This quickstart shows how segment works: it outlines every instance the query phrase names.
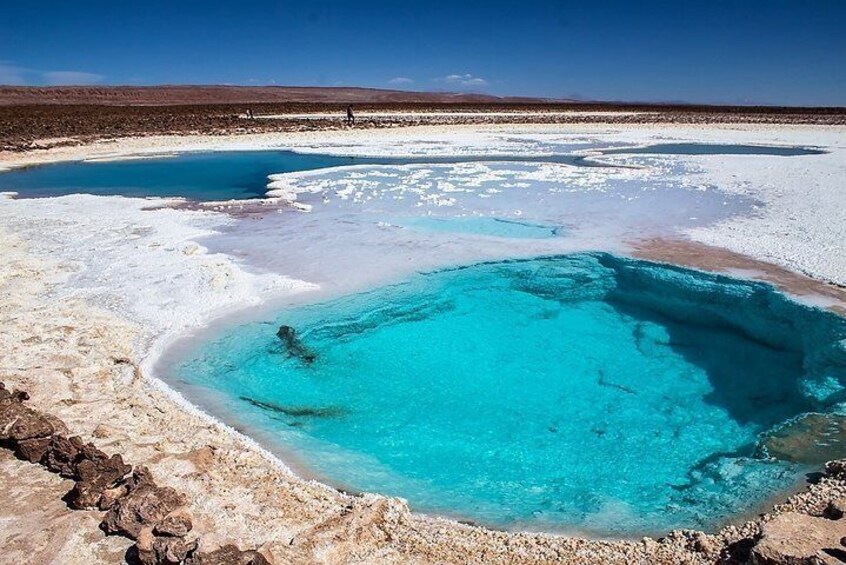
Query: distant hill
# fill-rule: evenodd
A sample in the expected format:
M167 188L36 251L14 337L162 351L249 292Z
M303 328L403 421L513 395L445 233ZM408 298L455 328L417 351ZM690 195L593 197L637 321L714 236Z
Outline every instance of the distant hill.
M344 87L232 86L203 86L178 85L174 86L58 86L46 87L0 86L0 105L58 105L83 104L121 106L153 106L231 104L291 103L353 104L413 103L444 104L464 104L507 103L512 104L559 103L568 101L518 97L499 97L490 95L469 93L413 92L394 90Z

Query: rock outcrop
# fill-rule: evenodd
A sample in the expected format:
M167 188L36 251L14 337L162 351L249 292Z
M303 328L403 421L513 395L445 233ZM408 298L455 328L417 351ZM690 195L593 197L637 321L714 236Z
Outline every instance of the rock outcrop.
M139 467L117 487L123 491L123 496L117 498L108 510L102 524L103 529L108 533L118 533L137 540L141 531L147 528L153 530L162 523L173 513L185 506L188 502L185 496L168 487L160 487L155 484L149 471L144 467ZM189 517L186 533L191 530Z
M846 520L834 520L790 512L778 516L763 525L760 540L751 548L750 561L753 565L834 565L846 562L846 548L841 542L846 535Z
M94 508L99 506L104 492L112 488L131 470L131 466L124 464L121 456L117 454L107 458L85 459L76 464L77 481L70 494L69 501L70 506L75 509Z
M242 551L237 546L229 544L211 552L194 556L187 560L185 565L270 565L270 562L260 553L256 551Z
M30 440L36 440L48 438L56 431L49 419L24 405L23 402L29 398L28 394L18 391L9 391L5 389L5 385L0 385L0 436L0 442L16 447L19 442Z
M127 561L143 565L174 565L185 563L200 565L270 565L264 556L254 551L243 551L232 544L206 553L198 552L199 538L190 536L193 529L193 520L186 507L188 498L171 487L157 485L148 469L142 466L134 469L125 463L119 454L109 456L91 443L86 443L78 436L67 437L65 425L55 418L31 409L22 403L30 398L26 392L7 390L0 381L0 445L12 449L19 458L42 466L63 477L74 480L74 486L66 498L69 506L74 509L98 509L107 511L100 527L107 533L126 536L136 542L127 553Z

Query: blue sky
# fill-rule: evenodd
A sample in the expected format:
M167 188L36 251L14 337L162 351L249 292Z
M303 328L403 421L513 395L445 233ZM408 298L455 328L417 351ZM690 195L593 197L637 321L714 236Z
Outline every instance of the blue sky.
M324 1L84 1L25 2L0 0L0 84L261 84L374 87L413 90L477 91L495 94L610 100L846 106L846 0L568 1Z

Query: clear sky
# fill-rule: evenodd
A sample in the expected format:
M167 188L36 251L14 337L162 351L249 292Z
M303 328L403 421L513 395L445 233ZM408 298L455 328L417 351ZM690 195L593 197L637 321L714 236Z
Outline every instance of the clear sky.
M514 0L277 1L266 0L28 1L0 0L0 84L203 84L357 86L419 90L475 91L495 94L607 100L846 106L846 0L719 0L627 1L598 0L566 1Z

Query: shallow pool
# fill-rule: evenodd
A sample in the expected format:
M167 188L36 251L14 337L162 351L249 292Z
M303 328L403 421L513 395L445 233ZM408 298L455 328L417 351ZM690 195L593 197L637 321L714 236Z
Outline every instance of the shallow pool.
M515 239L544 239L557 237L563 234L564 230L562 226L550 225L520 220L492 217L455 217L411 216L392 221L391 224L413 229L437 232L460 233Z
M605 165L583 161L582 157L570 155L527 156L523 155L505 156L501 155L400 157L366 157L303 153L291 151L230 151L218 152L184 153L170 156L103 162L68 162L17 169L0 174L0 191L14 191L27 198L56 196L78 193L140 197L183 197L190 200L203 201L260 198L266 194L269 175L356 165L450 164L480 162L546 162L588 167L601 167Z
M846 321L836 315L794 303L767 285L602 254L583 254L481 264L415 276L407 282L320 304L285 310L263 321L223 328L213 337L185 349L169 370L170 382L202 406L282 452L303 469L341 487L406 497L414 509L444 514L499 527L633 536L681 527L712 528L740 514L756 510L777 492L796 485L821 453L846 455L840 434L830 432L844 398ZM812 412L822 425L802 425Z
M815 155L825 154L826 150L810 147L786 146L774 146L731 144L683 143L661 143L637 147L618 147L602 150L602 154L639 154L662 155L760 155L788 157L792 156Z
M591 168L611 166L571 153L553 153L574 147L558 147L554 145L533 148L554 152L541 154L485 155L426 155L403 157L372 157L303 153L285 150L200 152L130 160L99 162L68 162L17 169L0 174L0 191L15 191L22 197L47 197L78 193L140 197L183 197L190 200L201 201L259 198L266 194L269 175L356 165L456 164L489 162L536 163L551 163ZM779 147L685 143L681 144L661 144L644 147L603 149L602 154L633 153L672 154L733 154L794 156L825 153L821 150L796 147Z

